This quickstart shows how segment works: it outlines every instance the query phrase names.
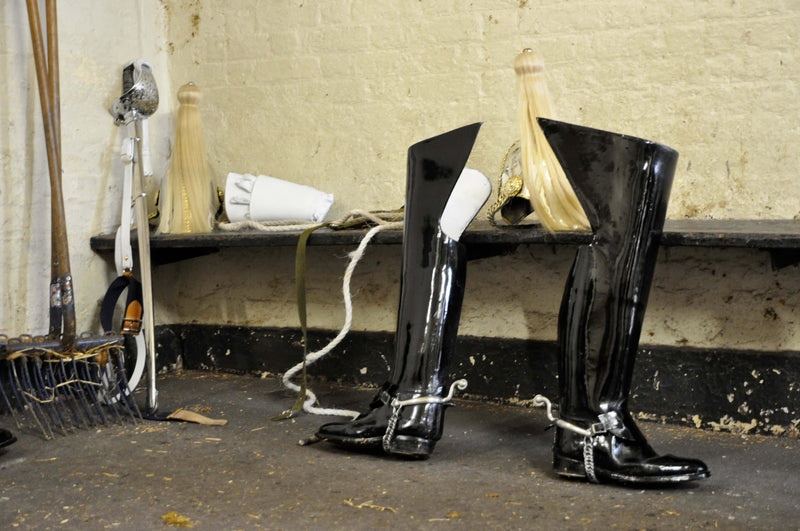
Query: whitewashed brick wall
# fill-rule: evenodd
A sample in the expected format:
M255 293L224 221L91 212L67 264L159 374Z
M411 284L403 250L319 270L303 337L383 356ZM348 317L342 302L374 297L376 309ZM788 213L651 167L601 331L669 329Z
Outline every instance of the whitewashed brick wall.
M311 184L337 194L337 213L353 207L395 207L402 192L405 148L415 141L470 121L486 122L470 163L493 177L505 149L516 137L516 104L512 61L523 47L534 47L545 55L558 118L650 138L670 145L682 152L669 217L714 218L791 218L800 212L796 195L787 192L795 181L800 135L796 110L800 69L793 52L799 45L800 1L537 1L239 0L230 2L169 2L169 38L174 48L170 68L174 85L193 79L206 89L206 123L213 160L221 179L230 170L261 172Z
M200 84L208 153L220 185L228 171L262 173L310 185L336 194L333 217L353 208L392 208L403 203L406 149L412 143L469 122L485 122L469 164L495 179L503 153L517 135L513 57L524 47L536 48L544 54L558 118L653 139L675 147L681 154L668 216L672 218L793 218L800 213L797 171L800 160L800 68L797 57L800 4L797 0L710 0L706 1L582 0L139 0L120 13L116 3L61 2L62 67L77 74L63 83L65 167L74 257L78 264L79 326L96 329L97 304L113 272L88 249L88 236L115 228L119 192L116 130L104 109L119 93L118 70L125 61L144 55L157 62L163 99L152 128L162 174L169 149L176 88L189 80ZM797 312L800 277L797 266L772 273L766 255L754 251L672 250L661 255L645 327L645 342L767 349L800 349ZM12 334L43 328L47 258L46 217L12 208L21 202L40 211L47 203L23 180L32 173L47 183L23 7L7 1L0 10L0 116L12 126L0 131L3 233L0 332ZM291 249L237 250L157 269L159 321L278 326L294 326ZM560 293L573 250L532 247L510 256L472 263L461 332L477 335L553 338ZM391 330L395 323L399 249L372 248L355 278L355 329ZM336 329L342 322L338 281L345 264L344 250L317 249L310 254L310 325Z

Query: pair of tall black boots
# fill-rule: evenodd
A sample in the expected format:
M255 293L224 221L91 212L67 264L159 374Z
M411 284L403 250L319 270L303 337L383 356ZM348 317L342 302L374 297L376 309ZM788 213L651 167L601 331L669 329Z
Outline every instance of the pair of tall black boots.
M554 470L559 475L626 484L678 483L710 476L702 461L655 454L628 411L628 399L641 329L678 154L666 146L640 139L541 118L540 124L589 219L593 235L592 242L579 248L567 281L559 317L559 416L554 445ZM346 446L381 449L389 454L428 457L442 434L444 413L449 397L445 396L448 363L453 353L464 289L466 254L463 246L441 229L446 208L477 136L479 123L427 140L409 148L401 291L395 345L395 360L391 375L371 403L369 411L349 422L324 424L318 431L318 437Z

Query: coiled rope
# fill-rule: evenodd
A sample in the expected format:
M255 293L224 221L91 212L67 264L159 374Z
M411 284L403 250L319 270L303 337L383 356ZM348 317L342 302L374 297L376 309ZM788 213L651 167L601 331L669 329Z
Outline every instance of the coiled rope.
M292 221L261 222L249 221L219 224L220 230L233 231L251 229L263 231L279 231L304 230L298 241L296 259L296 280L298 312L303 336L303 360L285 371L282 380L283 385L299 394L293 407L273 417L272 420L282 420L290 417L301 410L311 414L357 417L359 412L343 409L319 407L316 395L307 385L307 367L328 354L339 345L349 332L352 325L353 311L350 284L356 266L363 256L370 241L381 231L403 227L402 210L369 212L358 209L354 209L335 222L316 224ZM306 247L308 239L313 232L324 227L337 230L366 224L374 224L364 236L356 250L348 254L350 260L345 270L342 285L345 313L344 323L338 334L321 349L310 353L308 349L305 280ZM302 373L302 380L300 386L291 381L298 373Z

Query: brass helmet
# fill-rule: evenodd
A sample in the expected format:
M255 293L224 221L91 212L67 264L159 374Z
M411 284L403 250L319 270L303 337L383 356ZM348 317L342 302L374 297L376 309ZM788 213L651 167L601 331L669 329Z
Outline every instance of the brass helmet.
M502 219L510 225L516 225L533 212L533 208L530 201L530 194L523 182L520 143L516 141L508 150L504 157L500 174L498 178L497 193L497 200L488 209L488 218L491 225L496 225L495 216L499 210Z

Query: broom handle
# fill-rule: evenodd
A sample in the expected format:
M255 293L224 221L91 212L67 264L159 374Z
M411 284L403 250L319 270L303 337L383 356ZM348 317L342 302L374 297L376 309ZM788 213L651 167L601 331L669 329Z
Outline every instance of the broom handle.
M60 206L60 215L55 217L56 222L52 222L51 235L56 240L53 248L56 253L57 270L62 298L60 313L63 321L62 342L66 347L71 348L74 343L76 335L76 326L75 307L68 246L68 239L62 188L62 178L63 168L62 164L60 94L60 75L59 62L56 0L46 0L48 79L50 89L51 119L53 123L54 153L56 160L58 189L57 198L53 199L56 192L52 192L51 201L57 201Z
M58 57L57 21L54 1L47 0L46 7L47 48L48 78L48 83L50 87L50 94L51 116L53 121L54 141L57 164L57 168L62 168L61 148L60 115ZM61 286L59 264L57 257L57 242L58 236L55 230L51 230L51 267L50 300L50 316L49 337L54 340L60 337L63 325L63 310L61 300Z
M57 23L57 0L46 0L46 6L48 78L50 88L51 116L53 127L55 154L57 165L58 196L57 200L60 205L60 216L56 217L51 230L52 237L56 240L53 248L56 253L57 270L62 298L60 313L63 324L62 344L71 348L75 340L76 330L75 304L70 265L68 239L62 188L61 182L63 173L61 136L60 85L59 53Z
M55 144L58 166L60 169L62 161L61 155L60 100L60 81L58 41L57 32L57 25L56 0L46 0L47 45L48 71L48 79L51 92L51 114L53 121Z
M147 203L144 191L144 176L142 134L142 117L135 117L135 148L136 154L135 161L136 171L133 176L133 195L140 266L140 273L142 286L143 316L147 346L147 408L150 414L157 412L158 404L156 382L156 377L154 319L154 307L152 294L151 263Z
M57 236L51 239L55 246L55 256L52 262L58 262L58 269L61 285L61 297L64 308L64 327L61 344L67 349L71 349L75 342L75 321L73 296L69 262L69 255L66 231L66 224L61 181L58 140L53 112L53 102L58 102L58 97L55 93L55 88L50 86L48 70L52 70L53 78L57 77L57 58L52 58L53 68L47 67L37 0L27 0L27 6L37 78L44 128L50 178L51 196L51 222L53 234ZM47 0L52 3L53 21L48 26L49 40L55 40L55 0Z

